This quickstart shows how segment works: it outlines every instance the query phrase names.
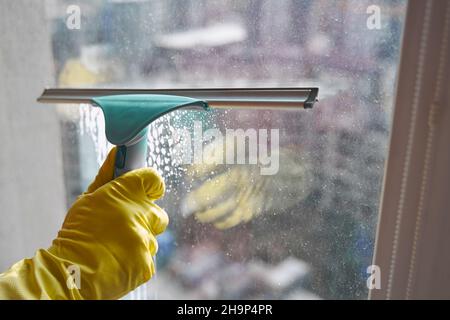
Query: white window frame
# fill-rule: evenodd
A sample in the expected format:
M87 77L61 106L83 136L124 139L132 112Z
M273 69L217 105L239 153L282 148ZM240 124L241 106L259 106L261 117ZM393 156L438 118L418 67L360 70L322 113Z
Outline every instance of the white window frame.
M373 264L380 267L381 289L371 289L369 299L450 299L450 251L447 245L450 241L450 172L449 168L450 158L449 138L450 134L450 115L448 111L450 104L449 86L450 0L409 0L404 30L403 45L398 76L397 93L391 133L390 148L386 167Z

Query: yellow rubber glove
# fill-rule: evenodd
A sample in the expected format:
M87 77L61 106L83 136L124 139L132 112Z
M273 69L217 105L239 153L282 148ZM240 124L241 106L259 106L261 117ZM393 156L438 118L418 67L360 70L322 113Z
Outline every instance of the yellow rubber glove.
M51 247L46 250L40 249L33 258L21 260L0 276L0 299L117 299L149 280L156 271L152 257L156 254L158 245L155 236L164 231L168 223L168 215L153 202L163 196L165 188L163 180L155 170L148 168L138 169L113 180L113 171L116 149L112 149L94 181L85 193L80 196L69 211L61 228ZM78 275L74 274L70 277L69 272L77 272L77 267L80 271ZM81 287L77 288L77 279Z

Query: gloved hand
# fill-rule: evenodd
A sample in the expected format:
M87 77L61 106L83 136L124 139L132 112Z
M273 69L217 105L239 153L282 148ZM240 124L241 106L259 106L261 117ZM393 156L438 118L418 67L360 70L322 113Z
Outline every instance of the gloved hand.
M82 194L69 210L58 236L47 250L40 249L33 258L21 260L0 276L0 299L118 299L150 279L156 270L152 257L156 254L158 246L155 236L163 232L168 224L168 215L153 202L163 196L165 188L163 180L154 169L144 168L129 172L113 180L113 171L116 149L114 148L109 154L93 183L89 187L86 193ZM77 277L69 278L69 271L75 270L73 266L79 269L80 289L70 282Z
M228 229L248 221L264 212L275 214L293 207L304 199L310 193L312 182L312 177L308 161L303 154L288 147L284 147L272 154L272 158L279 156L279 171L273 175L261 175L260 166L247 164L239 165L219 165L213 164L213 159L217 159L216 155L223 146L219 144L216 146L212 145L204 155L204 163L190 166L187 170L187 176L194 188L184 197L182 204L182 212L185 216L193 214L200 223L212 223L217 229Z

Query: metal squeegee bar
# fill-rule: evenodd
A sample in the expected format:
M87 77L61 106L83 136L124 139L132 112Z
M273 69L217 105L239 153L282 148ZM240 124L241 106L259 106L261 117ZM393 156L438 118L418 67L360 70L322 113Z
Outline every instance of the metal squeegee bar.
M317 99L318 92L318 88L218 88L198 89L194 88L184 89L83 89L47 88L37 100L43 103L93 103L92 98L101 96L131 94L163 94L184 96L207 101L211 108L224 108L229 109L240 108L273 109L312 108Z

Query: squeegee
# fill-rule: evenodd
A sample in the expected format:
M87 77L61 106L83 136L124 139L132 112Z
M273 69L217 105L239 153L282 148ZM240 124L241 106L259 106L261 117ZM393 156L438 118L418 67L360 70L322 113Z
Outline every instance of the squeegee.
M128 89L46 89L37 100L43 103L87 103L100 108L104 114L106 136L108 141L118 147L115 162L115 177L119 176L128 171L141 168L146 166L147 152L147 144L146 140L148 125L163 115L178 109L206 110L218 108L225 109L278 109L276 110L311 108L317 100L318 88L234 88L232 89Z

